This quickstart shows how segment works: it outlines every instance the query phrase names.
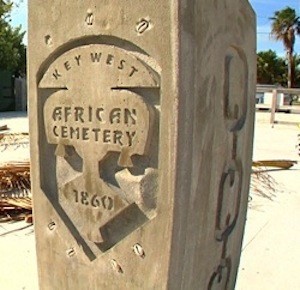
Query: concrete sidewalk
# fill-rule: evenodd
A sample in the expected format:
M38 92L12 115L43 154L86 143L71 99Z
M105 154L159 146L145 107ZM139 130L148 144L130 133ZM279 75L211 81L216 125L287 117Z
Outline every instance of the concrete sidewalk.
M35 239L33 226L22 221L23 222L12 222L0 223L0 290L19 290L23 289L34 290L38 290L36 256L35 245ZM10 133L28 133L28 120L26 112L0 112L0 126L7 125ZM24 144L21 146L4 146L1 142L0 151L0 164L11 161L23 161L29 159L29 143Z
M245 239L236 289L241 290L252 290L256 289L267 290L293 290L300 289L300 279L299 275L300 263L300 235L299 230L300 210L300 198L297 194L283 192L285 196L277 199L271 207L269 204L260 207L259 211L254 209L249 210Z
M300 264L300 163L288 170L275 170L266 172L269 176L275 190L269 190L265 189L265 192L271 199L262 196L251 191L247 220L240 266L236 288L238 290L291 290L300 289L300 276L299 274ZM268 113L257 113L254 152L254 160L281 159L300 160L295 147L298 134L300 130L296 125L288 125L287 121L295 123L300 121L300 115L278 114L278 119L284 121L284 125L280 122L272 127L268 122Z

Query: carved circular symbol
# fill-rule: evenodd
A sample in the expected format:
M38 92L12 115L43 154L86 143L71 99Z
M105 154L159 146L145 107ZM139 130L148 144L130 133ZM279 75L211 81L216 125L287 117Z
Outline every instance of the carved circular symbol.
M224 86L224 116L227 121L227 126L230 131L236 131L241 129L244 125L246 118L248 107L248 69L248 65L246 57L243 51L234 47L230 47L227 52L225 57Z
M234 227L237 219L240 206L240 200L242 181L242 167L239 162L235 161L231 161L225 169L221 179L219 190L218 204L216 224L216 239L219 241L223 241L225 237L229 235Z

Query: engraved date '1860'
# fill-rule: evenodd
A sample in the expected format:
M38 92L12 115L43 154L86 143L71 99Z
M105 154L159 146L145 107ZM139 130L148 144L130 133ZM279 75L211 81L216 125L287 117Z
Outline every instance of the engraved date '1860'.
M75 202L86 206L90 206L94 208L101 208L105 210L112 210L113 208L113 198L110 197L106 195L100 196L97 194L91 194L85 191L80 191L73 189L74 197Z

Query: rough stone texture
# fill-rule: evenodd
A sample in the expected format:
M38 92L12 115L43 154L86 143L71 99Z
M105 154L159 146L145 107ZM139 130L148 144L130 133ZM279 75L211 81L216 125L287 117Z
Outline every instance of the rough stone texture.
M255 71L255 17L247 1L236 0L168 1L53 1L31 0L29 6L29 84L31 151L40 289L232 289L235 283L246 213L252 150Z

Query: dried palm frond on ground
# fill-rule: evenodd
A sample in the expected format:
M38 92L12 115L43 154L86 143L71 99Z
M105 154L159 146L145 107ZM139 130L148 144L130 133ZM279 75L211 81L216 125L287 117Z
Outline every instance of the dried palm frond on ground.
M27 162L11 162L0 166L0 190L3 191L8 192L12 191L16 189L20 192L24 191L25 193L30 190L31 187L30 182L30 165L29 161Z
M263 160L259 161L252 161L252 171L250 189L250 196L252 192L253 193L272 200L275 196L276 191L278 191L279 184L276 181L267 171L270 170L269 167L274 167L285 170L289 169L297 163L297 161L289 160Z
M250 194L253 193L272 200L275 194L278 189L279 184L275 180L267 171L271 169L268 168L273 167L285 170L289 169L297 163L297 161L291 160L263 160L259 161L252 161L252 171L250 189Z
M7 125L1 125L0 127L0 131L5 131L9 129Z
M297 164L297 161L291 160L262 160L258 161L253 161L252 164L253 167L275 167L284 169L288 169Z
M253 193L259 195L259 196L267 198L271 200L276 196L275 194L277 190L278 186L278 184L274 178L266 171L259 168L252 167L251 181L250 186L250 196L252 192Z
M12 162L7 164L0 166L0 214L1 218L0 221L6 221L11 219L15 219L24 218L32 211L32 201L30 189L31 189L30 182L30 162Z

